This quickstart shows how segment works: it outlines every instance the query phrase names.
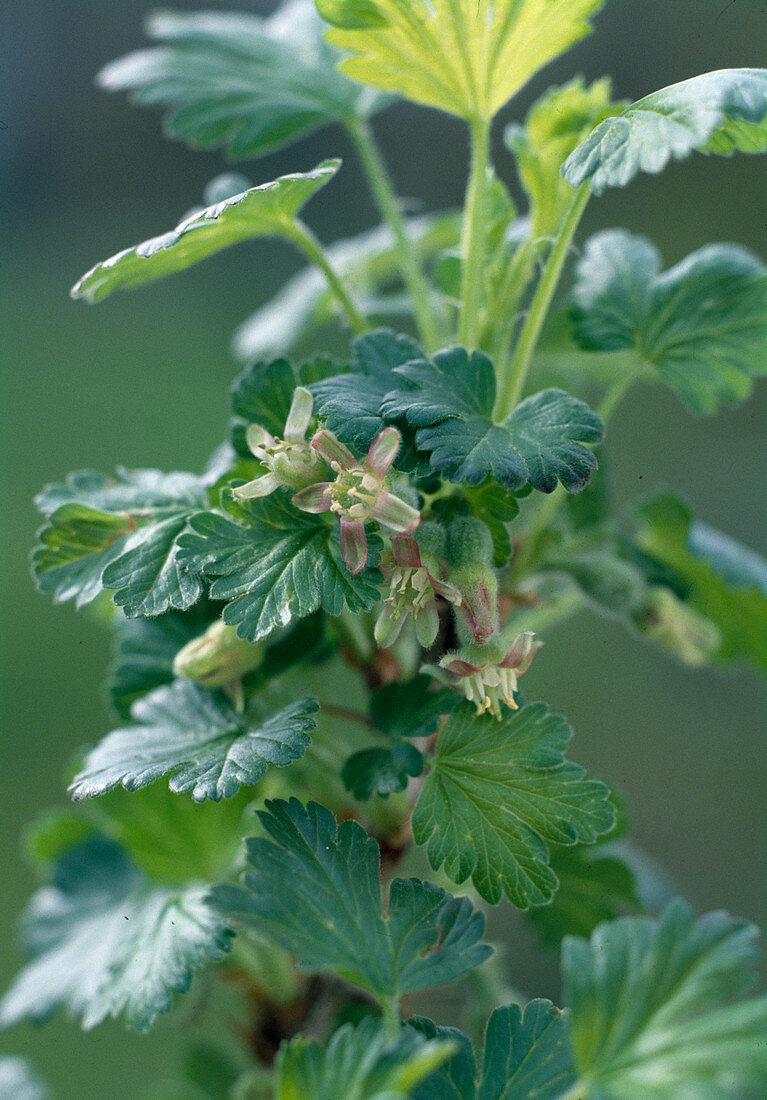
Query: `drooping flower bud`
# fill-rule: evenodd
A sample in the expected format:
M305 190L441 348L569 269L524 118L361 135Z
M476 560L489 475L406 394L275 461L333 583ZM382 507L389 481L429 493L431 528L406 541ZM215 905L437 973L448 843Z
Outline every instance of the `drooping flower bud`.
M449 582L457 588L461 596L460 609L456 616L460 634L466 634L467 638L480 645L488 641L498 629L498 579L492 566L493 546L490 531L483 522L473 517L459 517L452 522L448 531L447 549L451 567L448 576Z
M395 643L407 618L413 619L419 644L428 649L435 641L440 623L435 598L441 596L453 604L460 603L460 595L455 588L439 579L440 567L438 559L421 547L411 535L395 535L390 539L395 563L389 582L389 592L375 626L375 639L379 646L388 647Z
M173 673L178 677L195 680L202 686L210 688L224 687L251 671L259 667L263 660L265 651L263 645L254 645L238 637L234 626L230 626L219 620L214 623L200 636L192 640L177 653L173 663Z
M313 400L311 393L303 387L298 387L294 392L282 439L273 436L259 424L251 424L246 431L246 439L252 454L270 471L246 484L233 489L233 495L240 500L252 499L268 495L282 485L297 491L313 483L320 470L320 458L305 437L312 416Z
M456 678L453 685L463 692L467 699L476 705L478 715L490 712L500 720L502 716L501 704L513 709L519 709L514 697L517 687L518 677L526 672L542 643L534 641L534 634L530 632L521 632L504 653L498 639L486 646L468 645L458 652L446 655L439 663L439 667L449 672Z
M721 634L714 623L678 598L672 591L663 587L656 587L651 589L643 606L635 612L633 618L641 633L685 663L694 667L707 664L721 644Z
M368 551L365 522L377 521L397 533L413 531L420 521L420 512L385 488L385 481L401 444L400 433L394 428L389 427L380 432L372 441L365 460L361 463L333 433L324 428L313 437L311 445L336 474L335 481L313 484L293 495L294 506L311 513L334 512L340 516L340 536L342 556L351 573L359 573L366 564Z

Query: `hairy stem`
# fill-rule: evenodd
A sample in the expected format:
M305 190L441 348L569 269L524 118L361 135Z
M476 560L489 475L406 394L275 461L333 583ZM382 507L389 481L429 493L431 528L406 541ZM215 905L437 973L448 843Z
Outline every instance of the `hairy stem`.
M369 125L361 120L355 120L354 124L349 126L349 132L354 143L381 216L391 229L398 247L402 276L411 298L420 335L427 351L435 351L441 343L430 300L430 292L415 245L409 236L398 198L394 190L387 168L376 143Z
M350 298L342 281L331 265L321 244L309 228L300 221L289 223L285 231L291 241L323 272L331 289L343 310L355 334L363 334L369 327Z
M480 312L483 300L483 284L485 271L488 171L490 151L490 124L488 120L480 118L470 123L471 145L471 169L466 194L461 246L462 268L461 307L459 333L460 341L469 351L478 347L481 328Z
M569 210L561 226L545 267L520 334L510 366L500 379L494 415L495 423L502 423L512 413L522 393L527 374L540 333L549 310L574 235L590 196L590 188L586 182L576 192Z

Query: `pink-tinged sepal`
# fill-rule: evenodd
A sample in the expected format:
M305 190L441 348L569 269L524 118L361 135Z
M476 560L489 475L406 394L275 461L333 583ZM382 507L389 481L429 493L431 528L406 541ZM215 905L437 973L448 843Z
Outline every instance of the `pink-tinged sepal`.
M239 500L247 500L260 498L269 495L277 489L281 483L279 479L272 473L268 473L251 481L243 485L233 488L232 495Z
M440 667L453 675L456 679L453 686L461 690L468 700L476 706L478 715L488 712L501 720L503 705L513 710L519 707L514 697L517 690L517 679L528 669L539 644L533 642L534 634L525 632L516 637L505 655L498 647L503 644L500 639L483 647L472 643L459 653L447 654L439 663Z
M400 448L401 442L400 433L394 427L387 427L377 434L370 446L363 466L381 481L388 473Z
M311 445L330 466L338 472L343 471L350 472L359 469L360 464L348 448L330 431L326 429L322 429L312 438Z
M313 405L313 398L308 389L299 386L294 392L284 431L284 438L286 442L293 443L303 442L312 417Z
M405 534L393 534L390 539L395 563L398 567L418 569L422 565L420 549L416 541L412 536Z
M457 616L459 625L466 629L474 642L481 645L487 642L494 634L498 627L498 582L493 568L478 562L460 564L449 573L449 580L461 594L460 609Z
M534 641L535 636L533 632L526 631L519 634L515 639L503 660L500 663L500 667L516 670L517 675L522 675L528 670L535 655L544 643Z
M397 533L404 533L414 530L420 521L420 512L386 490L382 489L378 494L369 514L371 519L378 521Z
M368 550L364 521L352 520L342 516L340 522L340 541L342 557L347 567L352 574L357 574L363 570L367 562Z
M325 482L312 485L294 494L291 499L294 506L303 511L310 513L317 514L330 511L332 507L332 498L330 494L331 483Z

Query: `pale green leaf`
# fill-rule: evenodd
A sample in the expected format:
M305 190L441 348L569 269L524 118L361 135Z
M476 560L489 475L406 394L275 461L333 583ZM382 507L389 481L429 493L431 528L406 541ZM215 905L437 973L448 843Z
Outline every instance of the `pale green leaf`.
M222 613L225 623L238 626L238 635L254 643L277 629L322 608L331 615L338 615L345 607L354 612L370 609L379 599L380 574L376 568L380 542L371 532L368 536L369 555L367 568L355 575L350 573L342 560L337 529L322 517L301 512L291 504L289 494L280 490L268 497L239 503L225 492L223 502L227 515L212 512L200 514L190 524L192 531L179 539L184 567L193 572L202 572L211 579L210 598L228 601Z
M722 69L701 75L657 91L626 108L620 116L605 120L574 150L563 167L563 177L575 188L588 179L593 192L600 194L609 186L626 186L640 171L655 174L663 170L671 159L684 159L693 151L728 155L736 151L759 153L767 150L767 69Z
M658 921L642 917L627 917L598 926L590 941L567 937L563 947L563 969L571 1037L581 1094L586 1100L668 1100L672 1097L720 1098L764 1095L767 1085L767 997L749 1000L737 999L753 983L756 929L722 912L710 913L696 921L686 902L672 902Z
M413 831L417 844L428 844L428 856L433 869L443 866L450 879L459 884L471 877L474 886L484 899L497 904L503 892L518 908L549 902L557 887L557 878L549 863L549 844L590 843L614 826L615 812L604 784L586 778L582 768L565 760L563 751L573 732L561 716L548 714L544 703L530 704L515 712L506 711L501 721L490 715L478 716L473 706L464 701L447 721L438 739L433 770L428 774L413 815Z
M181 610L190 607L202 596L201 582L178 566L178 536L185 528L190 516L208 506L204 483L193 475L180 473L162 474L156 470L126 470L120 467L113 477L87 471L70 475L63 484L46 487L36 499L37 506L47 517L31 559L38 589L52 594L56 603L74 599L78 607L93 600L104 588L115 589L113 600L130 616L157 615L171 608Z
M312 0L287 0L268 18L237 12L159 12L150 17L146 30L158 45L131 53L107 65L99 74L98 83L108 91L128 91L134 103L166 108L165 133L198 149L224 148L231 161L259 156L297 140L322 125L335 122L350 124L385 105L386 97L364 90L337 72L338 53L323 40L324 27Z
M219 911L245 925L251 925L297 957L302 969L334 973L385 1000L452 980L487 959L491 949L478 943L484 931L484 919L465 898L454 898L437 886L414 879L395 879L391 885L385 917L380 892L380 854L376 843L355 820L344 820L339 826L329 811L312 802L306 807L295 800L267 802L267 811L258 814L269 838L249 838L247 848L250 867L241 886L223 884L214 889L213 900Z
M159 1014L169 1011L175 993L187 992L194 972L211 959L220 959L229 948L229 932L203 899L203 890L196 886L176 890L148 883L115 843L96 837L63 855L54 869L52 882L34 896L24 918L24 940L30 959L0 1003L0 1024L5 1027L27 1018L42 1022L63 1006L88 1029L110 1016L124 1015L128 1025L142 1031L150 1028Z
M340 65L343 71L360 82L398 93L416 102L441 109L469 120L478 117L489 119L541 69L590 32L588 19L601 8L603 0L488 0L413 0L409 3L390 0L317 0L318 11L335 27L327 36L332 43L352 55Z
M159 688L133 704L131 714L134 725L114 730L88 755L69 788L75 800L97 796L121 784L127 791L135 791L170 773L170 789L177 793L190 791L195 801L233 797L241 785L254 786L271 766L285 766L301 756L309 743L309 734L316 726L311 716L318 708L315 700L304 698L268 715L237 714L223 693L206 690L192 681L181 680Z
M122 251L91 269L72 288L71 297L95 303L116 291L141 285L185 269L227 247L253 238L274 236L294 239L297 215L311 197L331 180L338 170L341 161L327 160L311 171L283 176L208 207L185 218L174 230Z
M734 245L708 245L661 274L659 253L649 241L620 230L609 230L590 238L577 267L574 300L575 336L580 346L594 352L631 352L637 367L655 371L694 413L713 413L722 402L740 402L751 393L753 377L767 373L767 267L749 251Z
M394 1038L387 1038L383 1024L378 1019L368 1018L355 1027L347 1023L333 1034L325 1048L300 1036L283 1045L277 1058L273 1100L403 1100L409 1100L414 1087L450 1054L451 1044L440 1039L427 1040L411 1029L404 1029Z
M47 1086L37 1074L26 1059L18 1056L7 1055L0 1058L0 1095L8 1100L51 1100L52 1094Z

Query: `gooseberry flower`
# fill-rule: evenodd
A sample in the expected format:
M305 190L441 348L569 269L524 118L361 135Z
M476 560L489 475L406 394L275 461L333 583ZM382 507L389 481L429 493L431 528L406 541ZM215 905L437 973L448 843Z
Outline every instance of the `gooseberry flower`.
M217 620L204 633L187 643L176 655L173 662L173 672L176 677L196 680L201 686L209 688L224 687L260 666L264 659L265 649L264 645L254 645L236 635L236 627Z
M501 702L512 709L519 709L514 698L518 677L526 672L542 643L534 641L534 633L527 631L517 635L507 652L498 661L496 647L492 645L481 647L472 645L457 653L447 654L439 663L440 668L445 669L458 679L453 685L460 689L469 701L475 704L479 715L489 711L498 719L502 718ZM487 650L487 660L482 660L483 649Z
M244 500L268 496L280 486L286 486L294 490L300 490L311 484L317 476L320 458L305 437L312 416L313 400L311 393L303 387L298 387L294 392L282 439L273 436L264 428L257 424L251 424L246 431L247 444L254 456L270 471L248 483L233 489L233 495L240 500Z
M326 429L319 431L311 441L311 446L328 464L336 476L334 481L313 484L294 494L292 501L300 510L313 513L332 511L340 516L340 537L342 558L352 574L359 573L366 564L368 553L365 523L375 521L401 534L415 529L420 520L420 512L385 489L385 480L401 444L400 433L394 428L389 427L382 430L372 441L365 460L361 463L333 433Z
M394 564L389 581L389 592L375 626L375 639L380 647L389 647L396 641L408 616L413 619L418 640L421 646L428 649L434 642L440 625L435 598L439 596L458 606L462 598L455 587L439 579L440 566L434 555L421 548L413 537L406 535L392 535L391 540Z

